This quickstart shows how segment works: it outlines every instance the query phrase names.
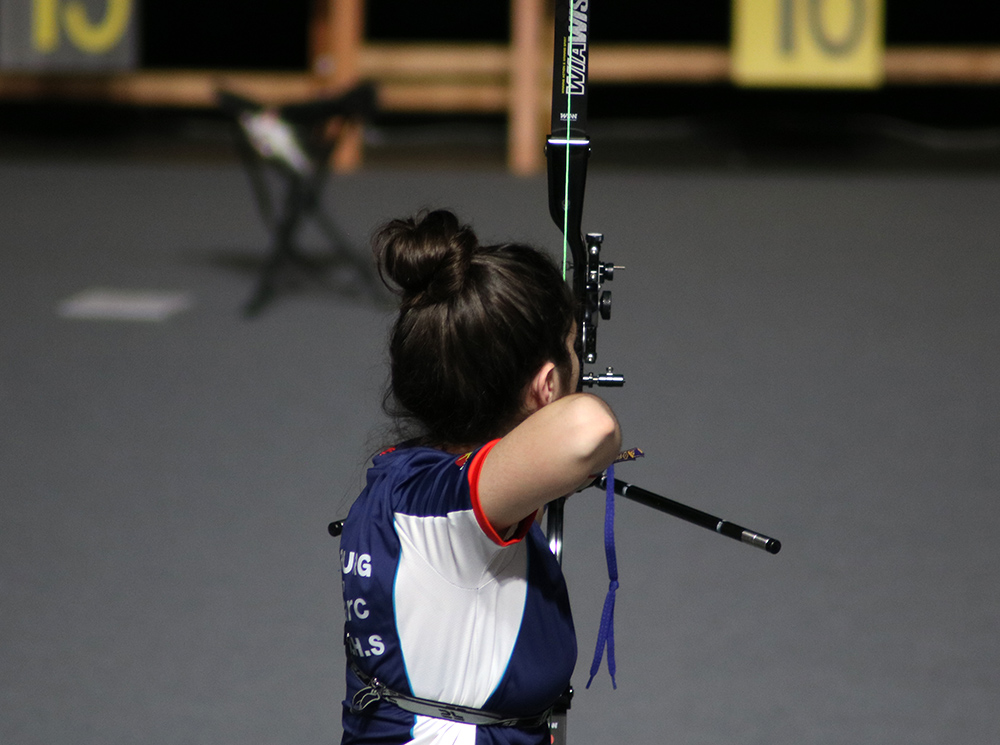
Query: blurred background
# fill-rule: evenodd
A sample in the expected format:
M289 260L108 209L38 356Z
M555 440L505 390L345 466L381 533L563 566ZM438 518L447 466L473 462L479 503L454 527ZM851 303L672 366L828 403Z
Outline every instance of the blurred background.
M733 85L725 58L714 60L710 71L673 61L663 72L617 71L591 87L590 116L604 143L594 156L624 158L632 167L664 160L680 165L693 159L712 162L742 157L817 159L827 163L895 162L898 155L977 166L991 157L996 114L995 85L1000 76L996 56L1000 11L988 1L882 0L868 12L881 18L880 44L892 52L929 50L944 57L917 60L908 73L903 59L881 85ZM6 55L0 123L5 148L70 144L219 150L230 141L224 119L209 93L222 73L242 72L251 76L244 89L259 92L253 73L299 75L284 92L270 84L260 96L274 103L302 97L301 75L312 71L326 88L339 89L344 83L330 67L322 30L333 3L217 0L211 3L119 0L109 4L88 0L94 26L113 20L105 8L130 7L126 55L111 53L102 65L111 70L167 74L199 73L199 83L180 90L162 82L121 91L69 82L30 85L18 76L26 69L72 72L95 66L95 54L66 55L73 39L63 37L52 63L23 52L18 60ZM391 101L370 119L365 134L369 159L378 164L380 156L412 157L435 138L448 137L450 146L431 160L453 153L491 163L503 157L508 113L504 104L469 97L461 104L415 103L417 92L401 105ZM512 3L439 0L431 4L375 0L356 4L362 38L379 55L379 44L466 45L471 52L510 41ZM724 53L732 39L736 3L722 0L697 6L625 0L597 9L592 25L591 43ZM347 77L390 79L396 74L391 67L367 64ZM620 140L645 143L640 157L635 147L618 148ZM12 29L10 7L28 5L10 0L5 28ZM546 51L540 61L543 75L551 73ZM844 21L832 18L833 34L842 33ZM547 84L542 81L540 106L547 107ZM853 4L832 2L814 6L830 9ZM26 11L19 23L30 33ZM541 168L536 155L529 172ZM542 41L551 49L547 26ZM532 3L539 12L551 4ZM372 76L364 68L382 70Z
M381 406L392 298L374 281L367 238L382 221L430 207L453 207L485 241L522 240L560 254L561 236L549 217L542 148L549 110L549 3L251 0L0 0L0 705L0 742L16 745L336 743L344 677L338 543L326 532L360 490L369 458L394 437ZM782 540L775 557L621 499L618 504L617 691L603 671L588 691L585 683L606 589L602 495L592 489L567 505L565 563L580 643L569 743L967 744L1000 743L1000 554L993 544L1000 527L1000 9L986 0L808 0L684 3L593 0L591 10L590 166L583 229L605 234L604 259L628 267L614 276L614 316L600 325L598 363L627 376L624 389L601 389L645 459L619 468L618 477ZM374 82L375 100L340 96L366 79Z

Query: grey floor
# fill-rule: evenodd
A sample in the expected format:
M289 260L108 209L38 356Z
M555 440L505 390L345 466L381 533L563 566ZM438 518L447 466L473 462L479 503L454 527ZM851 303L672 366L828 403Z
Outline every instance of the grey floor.
M574 745L613 743L923 744L1000 742L1000 465L1000 170L765 168L737 164L671 168L594 166L589 178L585 228L606 233L605 257L629 268L615 278L615 318L601 327L598 361L627 375L626 389L606 392L623 422L627 444L643 447L647 459L619 470L619 477L778 537L785 547L774 557L626 501L618 504L617 691L605 673L583 690L607 582L602 543L602 496L594 489L568 505L565 560L581 644L569 738ZM337 743L342 671L337 543L325 533L359 488L368 454L388 437L379 407L388 309L350 282L286 292L255 321L240 315L267 243L242 170L232 161L35 154L0 158L0 742L13 745ZM542 179L516 179L493 167L377 167L331 182L325 202L362 257L366 236L379 221L427 206L452 206L485 236L554 245ZM59 314L65 300L91 288L179 293L192 305L163 322L72 319Z

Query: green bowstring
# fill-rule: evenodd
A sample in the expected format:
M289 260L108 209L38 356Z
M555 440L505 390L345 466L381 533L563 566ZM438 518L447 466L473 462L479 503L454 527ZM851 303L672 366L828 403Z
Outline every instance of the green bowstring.
M573 1L569 0L568 29L564 59L563 78L563 87L566 94L567 103L566 110L566 157L564 190L563 251L562 270L564 282L567 277L568 255L569 205L570 175L570 147L569 143L571 131L571 94L567 84L567 77L571 64L571 51L575 19Z

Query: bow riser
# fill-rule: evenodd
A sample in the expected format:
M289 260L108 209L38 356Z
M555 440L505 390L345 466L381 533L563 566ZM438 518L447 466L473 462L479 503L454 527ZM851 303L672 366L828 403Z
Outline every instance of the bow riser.
M586 130L589 53L589 0L561 0L556 6L551 128L546 147L550 215L564 237L564 272L572 266L571 287L579 306L577 352L580 359L581 375L577 387L600 385L621 386L624 381L609 368L603 376L582 372L583 365L596 362L596 334L599 317L610 318L611 294L600 290L603 281L612 279L614 266L600 263L600 250L603 237L599 234L583 235L582 218L590 143Z

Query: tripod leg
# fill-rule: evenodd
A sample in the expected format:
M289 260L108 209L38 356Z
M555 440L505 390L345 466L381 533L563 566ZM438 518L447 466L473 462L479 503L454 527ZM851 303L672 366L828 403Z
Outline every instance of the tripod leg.
M255 292L245 307L246 315L253 316L258 314L274 295L277 275L283 265L295 259L293 239L303 212L303 187L300 177L290 177L283 214L274 227L274 234L271 254L262 269Z
M237 147L247 173L255 200L262 218L268 229L274 230L275 219L261 158L248 141L244 132L238 125L234 125L237 137Z
M320 228L330 247L329 258L336 265L353 269L353 273L362 284L362 291L374 298L378 297L383 288L369 263L363 258L357 256L351 249L351 242L330 216L323 212L321 201L322 190L328 173L319 169L314 179L310 181L306 198L305 210ZM321 155L315 159L319 163L326 162L321 159L328 156L330 150L326 150L326 155Z

